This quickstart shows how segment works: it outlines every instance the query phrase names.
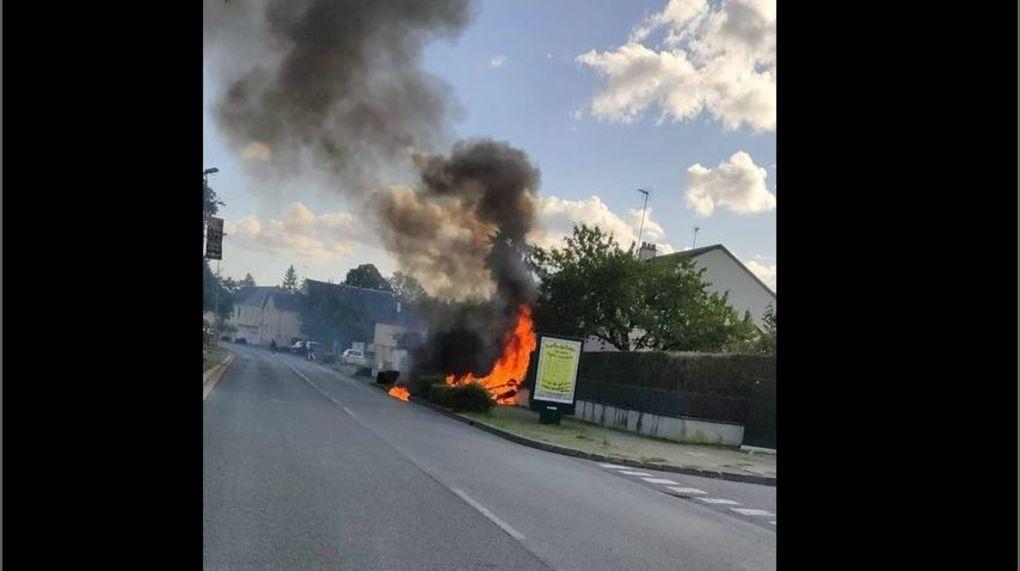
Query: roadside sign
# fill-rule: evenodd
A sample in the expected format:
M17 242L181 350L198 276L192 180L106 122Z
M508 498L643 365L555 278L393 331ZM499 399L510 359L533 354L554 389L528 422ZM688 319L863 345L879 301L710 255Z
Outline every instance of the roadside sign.
M540 413L539 422L545 424L558 424L563 414L573 414L574 410L577 375L584 340L575 338L550 335L540 335L537 354L532 354L534 377L528 407Z
M206 248L206 258L219 260L222 259L222 247L223 225L223 218L209 217L207 221Z

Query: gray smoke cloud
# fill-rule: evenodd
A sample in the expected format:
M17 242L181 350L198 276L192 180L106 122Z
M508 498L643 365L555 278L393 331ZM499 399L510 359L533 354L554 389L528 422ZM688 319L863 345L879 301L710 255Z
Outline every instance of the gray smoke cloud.
M214 107L214 117L221 132L259 176L295 177L312 167L374 222L380 238L405 272L417 277L433 295L447 299L426 313L431 327L427 342L415 353L418 367L444 372L486 374L498 356L521 304L535 301L536 287L522 260L523 240L534 224L540 172L522 151L500 141L480 140L456 142L449 153L436 153L448 143L448 122L459 108L446 83L421 69L422 49L431 39L456 36L470 20L469 0L278 0L263 2L206 2L206 50L225 86ZM385 186L384 179L400 171L409 173L410 186Z
M412 151L434 149L446 140L448 120L459 108L446 83L421 69L422 52L426 42L439 37L451 37L459 33L469 20L469 0L284 0L265 2L206 2L205 44L226 84L213 110L217 125L237 150L260 159L251 163L264 174L293 175L310 166L325 171L341 189L356 192L379 184L381 173L393 172L395 162L409 162Z

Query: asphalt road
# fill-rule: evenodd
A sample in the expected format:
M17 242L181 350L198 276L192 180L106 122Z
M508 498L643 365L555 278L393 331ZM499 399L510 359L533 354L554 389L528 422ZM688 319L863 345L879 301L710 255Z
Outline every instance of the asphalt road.
M760 570L775 569L775 516L743 516L730 508L745 507L775 512L775 488L662 473L652 474L704 492L680 499L662 485L589 461L548 453L514 444L411 403L399 402L359 380L299 358L251 347L231 345L237 359L204 402L204 560L206 569L603 569ZM708 504L694 496L728 498L739 504Z

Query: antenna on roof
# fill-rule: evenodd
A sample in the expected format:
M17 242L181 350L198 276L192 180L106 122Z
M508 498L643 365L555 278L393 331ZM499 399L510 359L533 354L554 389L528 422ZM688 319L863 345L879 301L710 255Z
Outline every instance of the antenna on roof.
M692 244L692 249L695 247L697 238L698 231L700 230L700 227L696 226L694 228L694 236Z

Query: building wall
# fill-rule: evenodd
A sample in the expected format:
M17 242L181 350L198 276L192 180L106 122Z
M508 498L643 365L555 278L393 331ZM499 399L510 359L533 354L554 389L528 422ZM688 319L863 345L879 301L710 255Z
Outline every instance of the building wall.
M397 370L403 373L409 364L406 350L398 349L398 342L399 336L410 330L406 327L383 323L376 323L373 343L374 347L375 359L373 366L373 375L382 370Z
M694 260L696 268L706 268L703 278L706 282L710 282L709 289L718 293L729 292L728 302L742 316L744 311L750 311L752 319L759 327L763 327L763 315L768 304L775 306L775 294L768 290L759 283L736 261L720 249L714 249L697 256Z
M299 321L297 313L292 311L282 311L276 308L274 300L270 298L267 302L261 317L259 343L265 345L275 341L278 346L289 346L292 338L299 336L300 330Z

